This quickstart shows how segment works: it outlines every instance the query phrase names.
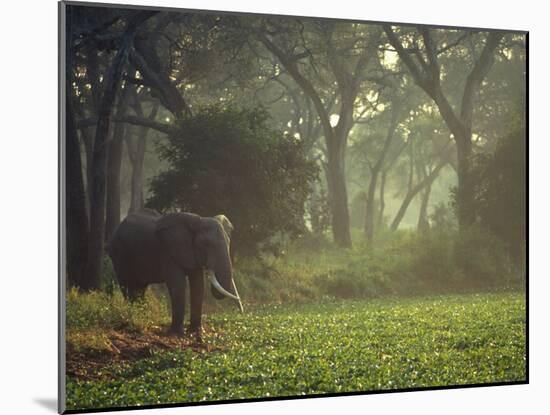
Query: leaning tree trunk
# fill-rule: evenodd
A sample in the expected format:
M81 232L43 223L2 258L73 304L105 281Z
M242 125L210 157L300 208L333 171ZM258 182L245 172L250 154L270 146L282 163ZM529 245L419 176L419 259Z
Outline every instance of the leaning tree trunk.
M400 207L394 218L390 227L391 231L396 231L398 228L411 202L416 194L411 191L408 191L400 206Z
M420 232L425 232L430 228L428 217L428 210L429 200L431 192L432 186L431 182L425 189L422 195L421 203L418 222L417 227Z
M377 221L377 225L379 229L383 224L385 205L385 185L387 172L383 171L381 175L380 181L379 196L379 207Z
M447 164L447 160L445 159L434 168L430 174L426 176L418 183L413 187L409 187L406 195L391 225L391 230L396 231L408 208L410 204L416 195L422 190L428 186L431 186L439 174L442 168Z
M66 250L67 256L66 269L69 285L80 287L86 262L88 239L88 220L86 210L86 199L82 174L81 157L76 127L70 105L67 105L66 112L66 155L65 159L66 181Z

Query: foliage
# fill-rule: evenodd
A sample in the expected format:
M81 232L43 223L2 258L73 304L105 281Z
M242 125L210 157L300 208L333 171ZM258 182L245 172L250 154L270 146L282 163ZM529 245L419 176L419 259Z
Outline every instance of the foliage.
M440 202L433 207L432 213L430 216L430 221L433 227L441 231L448 232L456 230L458 225L457 222L456 217L453 211L453 207L446 203Z
M353 228L364 229L365 219L365 213L367 197L367 193L364 191L358 191L354 196L351 201L350 206L350 226ZM378 200L373 201L376 205L374 210L378 210Z
M494 153L482 153L475 155L472 159L472 169L470 174L473 179L474 197L471 204L468 208L476 218L476 223L487 232L501 241L503 249L518 267L522 267L526 259L526 218L527 214L526 205L526 138L523 127L515 129L498 144ZM457 189L452 190L452 203L456 214L458 208ZM520 120L515 123L520 124Z
M169 164L169 168L151 180L151 196L148 200L147 205L160 211L175 210L193 211L207 217L222 213L226 214L234 224L233 242L240 252L256 252L259 243L278 232L298 234L304 230L304 205L318 172L315 163L306 159L302 142L270 128L268 112L264 108L240 109L215 105L201 108L192 116L185 117L179 125L179 132L169 137L168 142L159 148L161 158Z
M422 234L408 229L379 236L378 244L374 247L363 241L361 230L357 232L356 247L351 250L338 248L323 235L306 232L295 240L278 239L276 250L264 249L262 255L255 257L238 257L234 267L234 276L240 293L246 304L281 304L311 302L327 299L366 298L475 292L482 291L498 291L524 288L524 279L519 278L504 249L500 240L475 227L460 232L454 227L450 228L434 226ZM102 316L108 326L110 321L140 327L130 320L130 311L124 312L118 288L114 282L112 301L107 294L96 294L95 301L108 307L109 300L114 304L113 315ZM146 292L152 303L147 305L147 310L159 310L160 314L150 314L152 319L158 322L169 320L168 306L159 309L159 304L168 304L169 300L159 287L153 286ZM225 310L234 308L233 302L220 302L207 295L206 304L208 310ZM82 306L92 311L90 319L94 321L93 307ZM104 269L110 270L109 262ZM83 310L80 315L85 318Z
M329 229L331 221L329 200L328 195L323 186L318 186L318 190L312 192L308 201L308 210L311 227L312 232L319 235L325 234Z
M474 175L478 176L475 202L477 214L481 223L504 243L515 260L520 263L525 260L526 228L526 139L523 129L510 133L498 147L493 155L479 158Z
M479 226L471 226L462 230L458 233L454 247L455 262L458 269L463 274L462 280L466 281L474 286L501 286L505 287L514 282L523 281L522 275L514 275L515 271L512 265L511 258L508 254L504 242Z
M67 384L68 409L76 409L191 402L360 391L368 391L503 382L526 381L525 298L517 294L464 295L403 300L342 301L291 307L270 306L256 308L245 313L218 313L208 317L208 329L204 337L211 351L186 349L155 353L152 357L125 364L117 364L104 369L105 377L100 380L75 380L69 376Z

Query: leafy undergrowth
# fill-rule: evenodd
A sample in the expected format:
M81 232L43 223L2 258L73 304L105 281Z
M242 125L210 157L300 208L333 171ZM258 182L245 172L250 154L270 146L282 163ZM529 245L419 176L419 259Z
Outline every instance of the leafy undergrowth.
M523 294L504 293L494 294L428 297L417 299L393 299L330 301L316 304L281 306L273 305L250 308L243 314L228 312L209 315L205 320L204 347L195 347L185 339L168 347L149 348L147 357L113 363L87 375L88 379L69 375L67 381L67 401L69 409L95 408L282 396L450 385L521 381L526 378L525 321L525 299Z

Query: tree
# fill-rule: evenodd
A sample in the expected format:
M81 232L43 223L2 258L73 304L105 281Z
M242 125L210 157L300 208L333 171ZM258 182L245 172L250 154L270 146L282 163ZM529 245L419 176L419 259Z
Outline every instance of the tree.
M398 92L394 90L390 94L387 101L382 104L383 110L377 111L373 117L367 121L367 128L360 128L358 132L363 133L361 139L353 146L356 157L360 163L366 165L368 172L368 181L367 190L364 195L365 209L363 215L364 232L368 242L372 243L374 238L376 210L375 206L378 202L374 201L379 177L382 173L386 157L390 151L393 145L398 125L402 118L405 111L404 97L398 95ZM374 125L379 127L383 124L383 128L375 128ZM377 100L377 106L380 105Z
M129 49L138 26L155 14L155 12L144 11L136 13L129 19L122 37L116 54L113 59L105 80L100 102L97 109L98 115L95 133L92 166L92 186L90 202L90 227L86 265L84 269L84 276L79 287L85 290L100 289L101 271L105 231L105 200L106 178L107 148L107 139L109 132L111 114L119 83L126 61Z
M88 218L86 212L86 199L85 195L79 146L77 132L70 104L66 107L66 154L65 158L66 184L66 231L67 257L66 270L69 284L75 286L80 286L86 260L88 237Z
M442 72L439 56L446 53L458 45L470 33L464 32L451 41L447 39L440 46L432 34L437 31L426 28L421 28L412 33L408 33L404 44L391 26L385 24L384 29L390 43L406 66L417 85L425 91L434 101L453 136L456 144L457 158L458 188L458 218L461 226L471 224L475 221L473 214L468 208L472 203L474 196L474 184L475 180L471 172L472 142L472 123L475 101L481 87L482 82L491 68L494 60L494 52L503 36L503 32L491 32L487 35L478 57L472 57L472 64L463 87L458 110L454 108L449 98L442 87Z
M132 167L131 178L130 201L129 213L139 211L144 205L144 185L143 181L144 165L144 160L147 147L147 137L149 133L149 128L143 126L133 139L130 135L126 136L126 143L129 157ZM139 117L143 120L144 116L140 100L135 96L134 110ZM149 120L154 121L159 110L159 106L156 102L152 107L151 111L148 117Z
M170 136L167 143L159 148L161 158L169 163L170 168L151 180L151 196L147 202L147 206L161 211L178 210L195 212L203 216L227 215L235 226L232 244L239 253L252 254L257 252L260 243L279 232L295 235L304 231L305 204L319 170L314 161L307 160L302 143L291 136L284 135L270 127L268 113L263 109L238 109L234 107L209 106L201 108L193 115L181 119L178 133Z
M406 192L401 204L390 226L391 231L397 230L410 204L420 191L428 192L426 189L430 188L444 167L449 163L451 147L448 142L436 143L430 147L430 153L426 154L422 154L421 145L415 145L415 140L412 134L408 137L409 159L409 172ZM422 141L418 144L426 144L427 139ZM416 175L418 180L413 179ZM427 199L425 208L427 210Z
M75 32L75 17L69 8L66 15L67 27L66 42L64 46L67 58L66 62L65 81L67 94L65 111L66 117L65 131L66 139L65 167L66 177L66 197L65 201L66 223L66 234L67 254L66 269L68 284L74 286L79 286L86 262L88 230L88 219L86 209L86 200L77 127L74 117L74 99L73 88L75 65L73 57L74 53L73 47Z
M128 132L126 125L122 123L115 123L111 137L109 141L107 153L108 157L107 161L106 184L106 206L105 229L105 241L108 242L114 231L120 222L121 205L120 194L121 196L120 181L123 147L124 139ZM128 106L128 92L129 86L127 85L122 90L119 96L116 115L121 116L126 113Z
M380 33L378 29L363 25L358 25L356 30L350 30L350 26L346 26L326 21L308 29L314 33L308 41L305 36L306 23L298 20L282 22L278 20L272 19L254 32L262 43L273 54L296 83L311 100L319 118L325 139L327 160L326 173L331 208L333 237L338 246L348 247L352 245L350 231L347 188L345 177L345 159L348 137L354 122L355 103L361 91L361 85L366 79L366 70L370 62L376 55ZM331 114L327 108L328 99L322 97L328 92L322 90L323 83L318 80L314 83L312 76L316 69L314 59L322 59L326 75L331 78L336 86L334 93L338 95L339 106L338 119L334 126L331 122ZM302 68L304 59L309 59L314 71L310 71L311 75L305 73ZM318 51L314 57L312 45Z

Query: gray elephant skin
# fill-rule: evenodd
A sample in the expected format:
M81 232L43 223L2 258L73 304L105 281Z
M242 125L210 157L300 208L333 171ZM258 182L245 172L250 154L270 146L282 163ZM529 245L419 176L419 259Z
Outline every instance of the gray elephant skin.
M150 209L128 215L118 226L108 244L107 251L112 261L119 284L125 296L131 300L142 297L149 284L166 283L170 295L172 318L169 334L182 334L184 317L186 277L189 281L190 295L190 331L200 336L202 307L204 296L204 269L211 270L210 279L213 295L218 299L228 297L238 300L242 311L242 306L233 280L232 267L229 251L232 226L228 219L222 215L215 217L204 217L191 213L173 213L161 215Z

